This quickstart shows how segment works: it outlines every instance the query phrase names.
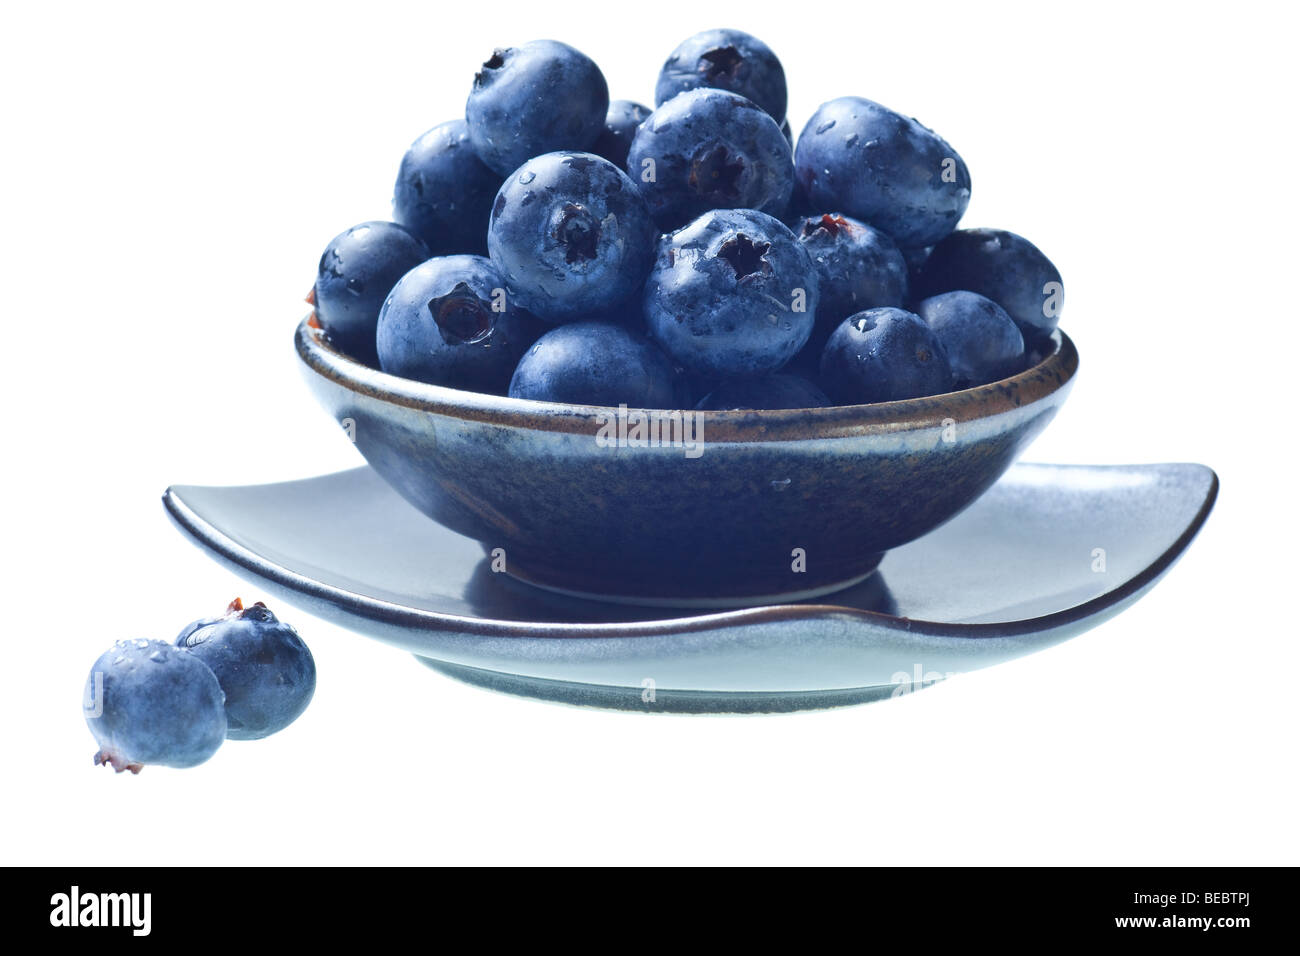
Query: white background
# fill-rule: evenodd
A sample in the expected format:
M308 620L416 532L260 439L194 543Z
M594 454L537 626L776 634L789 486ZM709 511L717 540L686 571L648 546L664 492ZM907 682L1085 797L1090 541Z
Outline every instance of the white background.
M315 703L291 729L260 743L231 742L201 768L117 776L90 763L95 747L80 715L81 682L98 653L117 638L171 638L186 621L262 595L215 565L170 527L157 498L168 483L257 483L353 467L356 452L310 398L290 342L323 244L353 222L388 216L391 185L404 147L427 127L460 113L472 74L493 47L554 35L600 61L614 96L650 101L657 69L675 43L723 15L691 21L692 4L223 4L206 13L164 4L10 8L0 33L3 104L0 385L4 390L2 805L2 861L42 864L468 862L1235 863L1298 863L1295 815L1297 241L1294 51L1271 3L1212 16L1188 5L904 4L746 4L728 7L729 24L765 37L786 63L796 131L822 99L861 93L923 120L959 149L974 174L967 224L1008 227L1032 239L1060 265L1068 289L1063 321L1083 356L1074 396L1028 458L1062 462L1204 461L1222 476L1220 503L1191 551L1154 592L1122 617L1055 649L884 704L791 716L710 718L608 713L529 702L457 685L395 650L285 608L315 652L320 678Z

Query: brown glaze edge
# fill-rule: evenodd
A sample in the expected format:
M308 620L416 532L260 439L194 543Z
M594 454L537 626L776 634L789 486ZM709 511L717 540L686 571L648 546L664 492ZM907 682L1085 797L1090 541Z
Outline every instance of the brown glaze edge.
M1055 348L1037 364L1007 379L957 392L895 402L809 409L748 411L702 411L704 432L710 442L752 442L806 440L898 432L941 427L945 421L970 422L1020 408L1046 398L1066 385L1077 371L1079 359L1074 343L1059 328L1050 338ZM306 367L323 378L358 395L406 408L482 423L549 432L593 434L615 409L596 406L565 405L459 390L401 378L366 366L331 346L321 329L310 326L311 314L300 323L295 334L295 349Z

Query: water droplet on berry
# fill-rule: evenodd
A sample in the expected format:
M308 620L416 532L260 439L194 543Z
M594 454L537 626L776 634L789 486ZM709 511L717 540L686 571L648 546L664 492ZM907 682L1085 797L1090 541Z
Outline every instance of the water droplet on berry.
M836 125L836 121L832 119L824 122L815 129L815 134L821 134L826 132Z
M778 491L785 491L790 487L792 479L788 478L771 480L770 484L773 490Z
M518 176L518 182L523 185L527 185L534 181L536 177L535 171L530 170L526 170Z
M149 655L148 658L151 662L160 664L165 662L166 657L161 650L156 650Z

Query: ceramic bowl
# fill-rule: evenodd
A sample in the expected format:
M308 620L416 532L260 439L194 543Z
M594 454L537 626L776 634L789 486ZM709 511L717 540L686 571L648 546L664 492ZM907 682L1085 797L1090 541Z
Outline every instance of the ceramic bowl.
M996 383L937 396L890 403L797 410L663 412L545 403L451 389L399 378L367 366L334 349L309 315L296 329L296 348L315 395L378 474L422 513L479 543L509 575L563 593L629 603L689 607L732 606L816 597L859 583L874 570L884 552L918 538L952 518L988 490L1063 404L1079 362L1072 341L1058 330L1027 370Z

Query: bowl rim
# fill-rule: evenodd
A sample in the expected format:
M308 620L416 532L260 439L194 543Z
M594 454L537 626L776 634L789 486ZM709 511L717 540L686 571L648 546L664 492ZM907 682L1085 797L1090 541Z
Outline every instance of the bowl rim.
M844 405L805 409L739 410L670 410L627 408L627 413L665 416L674 411L689 412L700 421L707 441L784 441L899 432L978 420L1029 406L1065 388L1073 379L1080 361L1073 341L1059 328L1047 339L1050 348L1037 363L1010 377L972 388L914 399L862 405ZM545 432L593 434L621 412L618 407L553 403L463 390L403 378L363 364L332 345L312 311L296 326L295 349L304 366L316 375L358 395L394 405L463 420Z

